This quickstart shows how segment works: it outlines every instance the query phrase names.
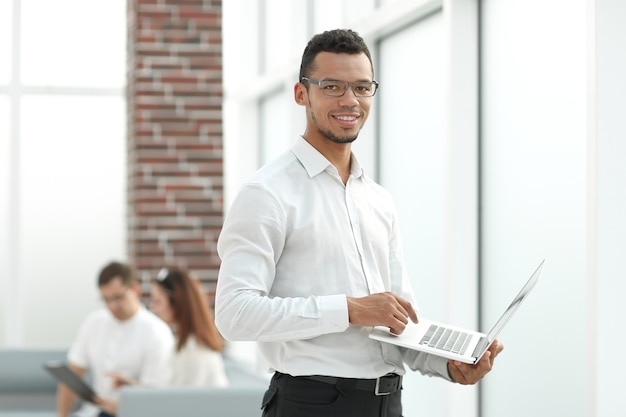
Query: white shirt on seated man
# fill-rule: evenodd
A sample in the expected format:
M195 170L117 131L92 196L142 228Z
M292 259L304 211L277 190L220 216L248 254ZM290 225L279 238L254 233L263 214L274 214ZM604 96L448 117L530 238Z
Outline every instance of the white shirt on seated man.
M122 373L135 379L145 386L163 386L169 383L174 339L171 330L162 320L142 306L140 299L140 285L133 270L127 265L117 262L111 262L103 268L98 277L98 286L106 308L92 312L85 320L81 326L77 336L68 353L69 366L80 376L84 376L90 371L93 384L93 388L97 395L96 404L84 403L74 416L89 417L115 415L119 391L112 383L111 373ZM57 396L57 411L59 417L69 417L76 400L75 393L60 383Z

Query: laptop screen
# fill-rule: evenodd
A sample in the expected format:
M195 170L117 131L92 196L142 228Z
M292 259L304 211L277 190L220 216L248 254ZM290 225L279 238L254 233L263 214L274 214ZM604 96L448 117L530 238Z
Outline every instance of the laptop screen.
M542 271L546 259L543 259L533 274L500 318L489 332L487 336L488 343L490 343L497 337L501 330L526 297L535 286Z

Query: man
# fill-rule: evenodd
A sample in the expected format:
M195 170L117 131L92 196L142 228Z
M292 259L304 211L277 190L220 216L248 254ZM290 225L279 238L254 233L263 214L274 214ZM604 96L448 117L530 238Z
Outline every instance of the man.
M401 334L409 320L417 322L412 293L404 266L396 211L390 194L364 174L360 164L351 151L351 145L367 119L376 89L370 53L362 38L351 30L334 30L313 36L303 54L298 82L294 87L295 102L306 109L307 129L291 150L260 170L243 185L228 214L218 242L218 251L222 260L216 293L216 322L223 335L229 340L256 340L262 358L275 373L263 401L263 416L312 417L333 415L401 417L401 375L405 373L404 364L423 373L466 384L476 383L490 370L495 357L503 348L497 340L476 366L471 366L372 340L367 336L374 325L386 326L394 333Z
M140 285L133 270L127 265L117 262L111 262L102 269L98 278L98 286L103 300L107 308L98 310L90 314L83 323L76 339L69 350L68 359L70 368L82 377L90 370L98 407L85 403L77 415L84 417L107 417L115 414L117 406L117 391L112 384L111 373L120 373L147 386L158 386L166 384L169 379L171 354L173 350L174 340L172 332L164 322L143 307L140 301ZM57 409L59 417L65 417L69 415L76 399L75 394L65 385L59 384L57 395Z

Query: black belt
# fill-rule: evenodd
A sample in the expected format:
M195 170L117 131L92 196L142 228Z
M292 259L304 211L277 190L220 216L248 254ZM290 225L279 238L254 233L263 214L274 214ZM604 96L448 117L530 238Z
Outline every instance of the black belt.
M316 381L335 385L342 380L347 380L356 381L356 389L371 392L378 396L391 394L396 392L402 388L402 376L395 374L388 374L375 379L353 379L324 376L305 376L299 377Z

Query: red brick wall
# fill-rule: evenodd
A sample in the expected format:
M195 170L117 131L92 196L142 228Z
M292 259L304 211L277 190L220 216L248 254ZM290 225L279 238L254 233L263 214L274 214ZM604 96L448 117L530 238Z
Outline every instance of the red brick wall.
M215 248L223 217L222 72L221 0L128 0L128 239L129 259L140 272L143 279L148 281L163 265L177 265L190 269L204 282L208 292L213 292L219 265L219 260Z

